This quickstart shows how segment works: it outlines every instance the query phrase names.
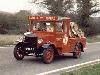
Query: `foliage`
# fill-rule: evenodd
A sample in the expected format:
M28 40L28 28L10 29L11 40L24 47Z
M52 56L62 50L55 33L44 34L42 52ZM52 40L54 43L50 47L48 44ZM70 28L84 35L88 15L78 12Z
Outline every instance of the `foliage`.
M81 69L70 72L64 72L59 75L100 75L100 64L95 64L97 65L92 66L94 65L87 67L81 68Z
M21 33L26 32L24 31L28 30L28 16L29 16L33 15L29 12L25 10L23 10L19 11L19 12L15 14L16 19L16 23L20 32Z
M71 10L71 8L73 8L73 2L74 2L73 0L44 0L42 2L38 2L38 0L33 0L33 3L42 4L42 6L43 6L49 10L50 13L50 15L58 15L58 16L65 16L66 15L66 13L68 10ZM38 2L38 3L37 2Z
M15 16L11 14L7 13L0 13L0 33L2 33L3 34L8 32L8 30L14 28L12 27L16 25Z
M100 9L96 9L98 6L99 5L97 1L95 0L77 0L78 7L77 11L78 13L78 17L77 21L78 23L83 29L87 36L88 36L87 32L88 33L91 35L91 33L94 34L96 30L95 27L96 27L94 23L92 17L91 19L91 15L100 11Z
M91 15L100 11L100 9L96 9L96 6L97 8L99 4L97 4L99 3L94 0L77 0L78 7L77 11L78 13L78 17L80 20L80 26L81 24L84 28L85 27L89 26L91 21L90 18Z
M10 33L8 34L13 33L15 34L18 33L16 34L21 33L26 31L28 27L27 28L28 24L28 16L32 14L30 13L29 12L25 10L22 10L20 11L15 14L13 14L5 12L1 12L0 15L0 34L5 34Z

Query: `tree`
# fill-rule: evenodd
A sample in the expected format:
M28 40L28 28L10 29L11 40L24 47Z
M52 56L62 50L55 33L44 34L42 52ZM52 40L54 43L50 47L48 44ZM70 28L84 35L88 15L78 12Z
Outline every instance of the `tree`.
M49 13L39 12L38 12L35 14L33 15L40 16L49 16Z
M77 0L78 8L77 12L79 12L78 15L78 16L80 20L80 24L85 27L89 26L89 22L88 22L91 15L98 12L99 11L100 11L100 9L98 10L99 9L92 9L95 8L99 5L98 4L95 0Z
M96 9L99 4L97 4L99 3L94 0L77 0L78 10L77 8L78 16L78 21L79 25L83 28L85 32L92 32L95 30L93 29L94 27L92 23L93 20L91 19L91 15L95 13L98 13L100 10L100 9ZM87 35L87 34L86 33L86 35Z
M21 33L25 32L28 28L28 16L29 16L33 15L28 11L24 10L20 10L19 12L15 14L16 20L17 25L19 30L20 30L20 34Z
M44 0L40 2L37 1L39 0L34 0L30 3L42 4L42 6L43 6L49 10L51 16L52 15L65 16L66 16L66 12L72 9L70 8L73 8L73 4L74 0Z
M6 12L0 12L0 34L12 33L10 34L14 33L12 34L17 34L25 32L28 28L28 16L33 15L31 13L25 10L22 10L18 12L14 14L13 14Z
M16 25L15 16L9 13L3 12L1 13L0 14L0 33L4 34L9 32L10 29L14 29L12 28Z

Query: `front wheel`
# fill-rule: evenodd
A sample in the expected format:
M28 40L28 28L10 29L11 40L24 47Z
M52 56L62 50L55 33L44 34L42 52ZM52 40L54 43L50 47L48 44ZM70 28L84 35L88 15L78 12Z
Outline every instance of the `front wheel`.
M73 57L76 58L80 58L81 56L81 49L80 44L79 44L75 45L75 46L73 54Z
M18 60L22 60L24 57L23 51L22 51L21 47L15 46L14 51L14 57Z
M44 49L42 58L44 63L48 64L52 62L54 58L54 51L52 47L47 47L49 48Z

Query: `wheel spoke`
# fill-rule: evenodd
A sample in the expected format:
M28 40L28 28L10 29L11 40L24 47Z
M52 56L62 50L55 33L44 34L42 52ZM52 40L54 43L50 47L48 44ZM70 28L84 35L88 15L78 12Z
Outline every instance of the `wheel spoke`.
M24 57L23 53L20 47L15 46L14 51L14 57L18 60L22 60Z
M75 47L75 51L73 55L75 58L79 58L81 55L81 50L79 45L76 45Z
M53 53L54 53L52 49L53 48L49 48L45 50L44 51L43 55L44 63L51 63L53 59L54 55Z
M52 54L49 50L46 55L46 58L48 61L52 59Z

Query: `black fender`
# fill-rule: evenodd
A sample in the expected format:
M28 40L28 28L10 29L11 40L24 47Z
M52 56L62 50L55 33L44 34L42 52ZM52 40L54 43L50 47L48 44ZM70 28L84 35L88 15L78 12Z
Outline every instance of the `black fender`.
M83 44L81 42L79 43L81 48L81 52L84 52L83 48Z
M24 42L20 42L15 45L18 46L19 46L23 48L29 47L30 48L34 47L33 44L33 43ZM36 47L35 46L35 48L36 48Z
M42 55L43 51L47 49L47 48L51 46L51 44L44 44L40 46L39 46L35 52L35 54L37 57Z
M84 52L83 48L83 44L81 42L77 42L75 45L75 46L78 45L79 45L80 49L81 47L81 52Z
M50 44L45 44L41 46L44 48L44 49L50 47L52 45Z
M24 49L24 43L22 42L18 42L15 46L16 47L20 47L23 51Z
M49 44L51 43L42 45L43 50L49 48L47 47L52 47L54 51L54 54L57 55L59 54L54 44ZM43 52L43 51L42 50L42 52Z
M44 54L43 53L43 51L50 47L52 47L54 51L54 55L59 55L59 54L54 44L43 44L42 46L38 47L38 48L35 53L36 55L36 56Z
M22 47L23 42L18 42L16 45L16 46L21 47Z
M36 55L41 54L43 53L44 49L46 49L51 45L49 44L43 44L43 45L38 47L35 53Z
M31 47L31 44L22 42L20 42L16 44L17 47L21 47L22 50L24 50L24 48L29 47Z

